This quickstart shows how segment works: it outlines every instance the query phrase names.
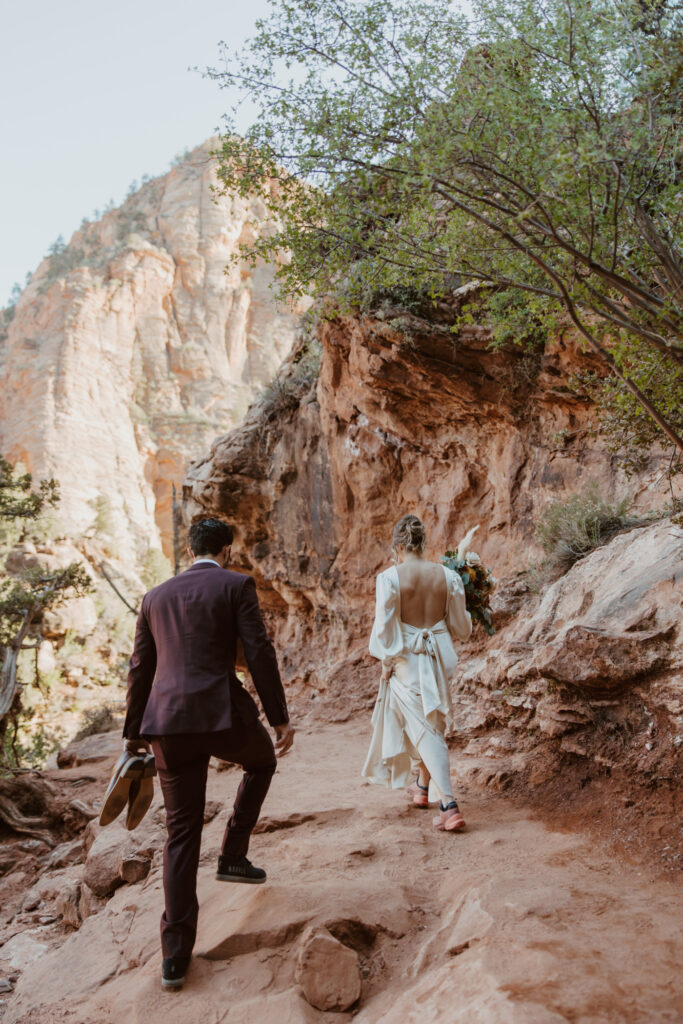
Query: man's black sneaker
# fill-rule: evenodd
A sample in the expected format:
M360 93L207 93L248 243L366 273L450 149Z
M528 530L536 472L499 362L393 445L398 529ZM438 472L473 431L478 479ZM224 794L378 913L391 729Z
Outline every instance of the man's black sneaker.
M186 973L190 962L191 957L173 957L162 959L162 988L167 989L181 989L184 983Z
M243 857L235 861L231 861L221 855L218 860L216 879L222 881L255 884L265 883L267 875L264 870L253 866L247 858Z

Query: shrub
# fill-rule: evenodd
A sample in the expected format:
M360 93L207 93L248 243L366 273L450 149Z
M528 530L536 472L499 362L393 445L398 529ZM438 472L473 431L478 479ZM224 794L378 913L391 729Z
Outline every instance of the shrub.
M19 284L15 283L12 289L10 297L5 307L0 310L0 341L5 340L10 326L15 316L17 303L21 295L22 290Z
M37 687L27 687L20 677L26 653L35 649L35 628L43 613L69 597L83 595L91 589L90 577L79 563L74 562L66 567L52 570L40 565L26 570L19 577L0 572L0 657L4 660L1 685L2 709L0 716L0 756L19 757L22 702L27 706L39 692ZM35 488L30 474L17 470L0 456L0 542L12 541L18 530L27 529L47 510L55 506L60 498L55 480L44 480ZM41 757L49 740L39 718L29 730L39 736L39 750L35 757ZM5 741L9 727L11 735L8 747ZM0 561L5 553L0 545Z
M95 734L111 730L117 726L116 716L121 712L122 708L120 704L107 703L102 705L85 709L82 713L82 725L74 737L72 742L78 741Z
M94 533L97 537L111 537L114 530L114 521L112 511L112 504L109 498L105 495L100 493L96 498L89 501L88 503L93 510L95 514L92 526Z
M265 386L261 394L264 421L268 422L298 407L303 396L315 385L319 375L322 349L319 340L311 337L295 356L290 368L284 372L279 372L272 381Z
M593 482L584 491L551 502L544 511L536 525L536 537L546 554L545 567L552 575L560 575L565 572L578 560L596 548L604 544L622 529L638 521L627 514L632 499L626 498L614 503L605 500L600 494L597 483Z
M0 742L0 758L2 769L12 772L18 769L42 769L50 755L61 747L65 739L64 730L54 726L45 715L38 712L34 707L23 712L20 721L16 718L9 721Z
M173 574L173 570L171 564L161 550L156 548L149 548L143 558L143 562L141 575L143 583L148 590L170 578Z
M629 476L642 471L649 459L661 449L662 438L657 426L618 377L614 375L604 376L594 373L578 374L572 384L588 395L595 404L597 424L607 441L608 450L614 454ZM640 346L638 362L632 360L629 366L631 375L643 392L658 403L660 409L679 432L683 432L683 370L673 359L665 355L648 353L644 346ZM683 458L680 451L674 449L669 452L665 449L663 454L669 454L667 474L670 479L683 470Z

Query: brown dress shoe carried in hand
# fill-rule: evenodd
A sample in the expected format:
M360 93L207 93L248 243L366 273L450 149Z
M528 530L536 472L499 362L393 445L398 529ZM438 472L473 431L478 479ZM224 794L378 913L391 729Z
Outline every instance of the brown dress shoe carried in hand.
M141 778L144 770L144 755L130 754L125 750L116 763L113 774L106 792L99 818L99 825L106 826L117 818L127 803L132 783Z
M133 831L145 816L153 800L153 778L156 774L155 759L151 753L144 756L144 764L142 774L139 779L135 779L131 785L128 797L128 810L126 820L126 828Z

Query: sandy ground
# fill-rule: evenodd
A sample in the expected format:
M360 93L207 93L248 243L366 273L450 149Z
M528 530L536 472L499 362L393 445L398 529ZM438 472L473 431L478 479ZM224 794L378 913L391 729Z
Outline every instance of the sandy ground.
M567 1021L580 1024L682 1022L681 903L674 883L617 858L582 834L552 831L503 797L459 790L469 831L459 835L437 833L431 828L432 812L410 807L403 793L363 784L359 776L369 736L369 723L350 722L298 732L293 752L283 759L264 808L266 830L253 837L250 858L268 871L268 884L256 887L216 883L215 858L239 774L210 770L208 798L225 804L226 810L205 827L199 884L200 926L195 955L182 993L161 992L158 920L162 906L158 863L144 882L119 889L105 909L26 969L5 1008L4 1024L303 1024L354 1019L359 1024L542 1024ZM311 923L322 923L360 955L363 979L361 999L352 1013L323 1013L306 1004L294 976L302 932Z

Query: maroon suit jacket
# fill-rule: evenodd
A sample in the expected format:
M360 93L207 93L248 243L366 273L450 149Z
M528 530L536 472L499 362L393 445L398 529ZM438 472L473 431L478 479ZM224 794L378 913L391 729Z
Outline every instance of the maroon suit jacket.
M254 580L249 576L223 569L213 562L200 562L148 592L142 600L128 678L127 707L123 736L132 739L149 736L213 732L230 728L234 719L246 722L259 716L256 705L235 675L236 639L241 638L249 670L269 723L274 726L288 722L287 707L274 649L261 617Z

